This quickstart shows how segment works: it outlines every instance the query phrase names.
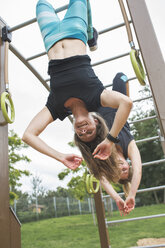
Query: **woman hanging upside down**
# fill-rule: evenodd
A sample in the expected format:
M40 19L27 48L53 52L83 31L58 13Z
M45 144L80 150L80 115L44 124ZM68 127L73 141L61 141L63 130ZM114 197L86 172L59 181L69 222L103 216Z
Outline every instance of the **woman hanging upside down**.
M141 158L140 154L135 142L134 138L131 134L129 124L126 122L124 126L121 130L118 136L118 140L114 141L114 145L112 151L111 156L105 160L103 160L103 155L99 153L100 147L100 143L107 135L113 124L117 110L112 108L106 107L101 107L97 110L99 114L93 113L94 117L98 120L99 124L97 126L96 138L91 142L82 142L76 133L75 136L75 143L79 148L88 166L91 173L99 180L106 191L116 202L121 213L126 214L135 208L135 199L136 193L140 183L142 171ZM122 73L117 73L113 81L113 86L112 90L116 91L129 96L129 85L128 78ZM126 201L124 202L122 198L118 195L111 185L110 182L118 183L123 184L123 188L125 193ZM131 160L132 167L130 168L127 158ZM105 149L104 156L107 156ZM126 205L128 208L127 210Z
M107 137L105 137L100 147L99 154L104 160L111 155L114 140L118 135L125 123L128 117L132 107L132 102L130 98L118 92L107 90L95 74L91 66L91 59L86 53L86 45L88 44L91 50L97 49L97 31L92 26L91 12L89 0L70 0L69 5L63 20L59 19L52 5L45 0L39 0L36 7L37 20L40 28L47 53L49 59L48 72L50 76L50 92L46 104L40 112L34 117L25 131L23 137L24 141L38 151L51 157L59 161L69 168L74 170L81 164L82 160L80 156L73 154L67 154L57 151L45 143L45 142L38 137L49 124L58 119L63 120L68 116L73 114L74 120L74 130L78 137L84 142L89 142L95 139L99 120L90 112L97 112L99 107L109 107L117 109L115 119ZM116 168L113 173L117 173L118 169ZM106 148L106 156L103 155Z

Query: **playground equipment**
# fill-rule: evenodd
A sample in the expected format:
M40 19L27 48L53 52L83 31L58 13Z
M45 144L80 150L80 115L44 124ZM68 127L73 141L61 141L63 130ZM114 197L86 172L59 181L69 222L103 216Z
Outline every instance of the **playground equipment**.
M89 194L93 193L97 193L99 189L100 185L99 179L98 181L93 175L88 174L86 177L86 185L87 191ZM94 183L96 183L95 189L94 187Z
M0 122L0 142L1 146L0 153L0 189L1 187L0 194L0 246L3 248L21 248L21 234L20 227L21 225L15 214L12 210L9 205L9 193L8 172L8 127L7 123L10 123L14 121L14 111L13 104L11 98L10 93L6 91L8 88L7 84L8 82L7 70L8 66L8 60L7 58L9 41L3 39L1 34L0 44L0 91L1 99ZM6 23L0 19L0 29L1 33L6 29ZM11 104L11 117L9 117L8 112L6 106L6 102L9 107ZM9 34L8 38L11 36Z
M152 93L151 96L136 100L136 102L148 99L153 97L157 113L157 115L137 121L145 121L146 119L157 118L159 122L161 132L160 136L152 137L135 142L144 142L156 139L160 139L164 153L165 155L165 127L164 108L165 104L164 91L165 73L164 75L165 68L164 61L155 34L146 5L145 0L127 0L127 4L128 6L140 49L150 85ZM9 199L8 170L8 129L7 125L0 126L0 140L2 143L2 148L0 151L0 171L4 173L0 173L0 189L1 187L0 196L0 219L1 217L0 228L1 238L0 242L2 248L17 248L21 247L20 236L20 224L9 208ZM100 189L94 194L100 239L101 248L110 248L110 242L107 227L111 223L105 220L105 212L103 204L103 200ZM30 61L45 55L45 52L40 53L28 58L24 58L10 42L9 47L10 51L16 55L39 80L48 91L50 86L47 83L50 79L43 79L41 76L30 63ZM131 53L128 52L123 54L97 62L93 63L93 67L111 61L127 56ZM13 32L19 29L36 22L36 18L33 19L9 29L9 33ZM125 26L125 22L108 28L99 32L99 35ZM4 64L5 58L1 54L0 68L1 78L4 78ZM143 164L143 166L149 165L163 163L165 159L160 159L162 160L153 161ZM0 82L0 93L4 92L6 87L3 79ZM68 5L62 7L55 10L57 13L66 9ZM0 53L4 55L4 42L0 42L2 52ZM160 215L154 216L147 216L144 218L150 218L163 217L164 214ZM6 24L0 19L0 25L2 29ZM155 187L157 188L143 189L144 190L157 190L161 187ZM144 22L147 27L147 33L145 29ZM0 121L5 117L0 116ZM148 47L148 39L150 43ZM94 182L92 178L90 182ZM136 79L132 78L129 81ZM110 85L106 85L108 88ZM151 247L157 247L156 245ZM143 75L142 76L144 81Z
M8 27L6 26L5 25L2 29L2 40L4 43L5 49L4 47L5 52L4 63L4 74L5 90L1 95L1 107L4 118L7 123L13 123L15 118L15 113L14 106L11 95L9 91L9 87L8 72L8 56L9 44L11 41L11 33L8 32ZM10 111L10 115L9 117L9 113Z
M123 0L119 0L119 2L121 9L122 13L125 23L128 36L129 43L131 48L130 57L133 68L136 75L141 85L145 85L146 84L146 80L145 71L144 71L142 63L139 56L139 52L135 47L135 45L133 41L133 38L129 22L126 11L124 5Z

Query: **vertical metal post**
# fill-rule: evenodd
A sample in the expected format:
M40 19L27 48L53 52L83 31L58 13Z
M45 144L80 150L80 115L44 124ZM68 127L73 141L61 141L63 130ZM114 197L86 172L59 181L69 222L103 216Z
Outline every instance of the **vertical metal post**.
M127 0L127 2L131 17L139 45L142 55L147 74L155 103L156 108L159 119L159 121L161 132L161 141L163 150L165 155L165 138L164 140L165 134L165 99L164 95L165 91L164 84L165 86L165 64L159 45L152 23L145 1L146 0Z
M94 195L95 203L97 219L98 223L99 232L100 238L101 248L110 248L110 242L109 237L108 230L106 226L105 219L105 212L104 205L102 201L101 192L101 190L100 190L95 194Z
M67 199L67 206L69 215L70 217L70 211L69 198L67 196L66 201Z
M55 216L57 219L57 212L56 201L56 197L53 197L53 200L55 212Z
M10 232L10 223L9 202L9 179L8 158L8 125L2 125L4 126L0 126L0 244L1 248L10 248L10 243L11 239ZM5 91L4 76L4 60L5 56L4 49L4 43L0 37L0 97L3 91ZM1 37L2 28L5 24L1 19L0 21L0 35ZM0 123L4 122L4 120L1 109L0 110Z
M38 206L38 202L37 193L36 196L36 200L35 198L36 208L36 217L38 221L39 219L39 214L38 210L39 212Z
M103 204L104 202L104 208L106 212L107 210L107 203L105 198L104 197Z
M113 211L113 202L111 197L110 199L111 211L112 213Z
M96 225L95 214L93 203L93 198L92 197L90 198L91 208L92 214L94 225Z
M88 200L89 212L91 212L91 208L90 199L89 197Z
M79 199L78 201L79 208L80 216L82 214L81 203Z

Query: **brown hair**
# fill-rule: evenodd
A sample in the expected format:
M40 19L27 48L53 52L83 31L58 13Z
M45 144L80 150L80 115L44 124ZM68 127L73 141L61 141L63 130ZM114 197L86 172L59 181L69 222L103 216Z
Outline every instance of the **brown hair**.
M103 175L108 180L115 183L119 180L120 176L120 172L118 163L117 158L117 152L114 144L112 150L111 155L108 159L104 160L99 160L101 159L94 158L92 154L97 145L102 142L105 138L108 132L108 128L104 120L99 114L93 113L92 114L93 118L97 119L98 123L96 129L96 138L90 142L86 143L80 140L80 139L76 133L75 132L74 138L76 146L77 145L81 152L84 159L85 160L90 171L96 178L100 180Z
M121 179L117 182L121 184L122 184L123 190L126 198L128 195L131 187L132 173L133 175L132 168L131 166L129 169L129 174L127 179Z

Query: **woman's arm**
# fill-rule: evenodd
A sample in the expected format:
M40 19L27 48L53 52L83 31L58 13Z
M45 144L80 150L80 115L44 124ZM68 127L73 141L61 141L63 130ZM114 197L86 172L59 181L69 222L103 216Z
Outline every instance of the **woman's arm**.
M121 217L122 215L123 213L124 215L127 214L127 207L125 202L124 201L118 194L114 189L107 179L104 177L102 177L100 181L101 184L106 191L107 193L108 194L114 199L117 205L120 212Z
M131 161L133 172L133 174L131 182L131 188L129 194L130 197L135 197L136 195L136 193L140 183L142 175L142 166L140 153L138 148L135 142L135 140L132 140L128 146L128 156Z
M118 109L112 126L109 133L114 137L117 137L122 128L126 122L132 107L132 100L128 97L123 94L120 93L115 91L104 90L102 94L101 95L101 104L103 107L107 107L116 108ZM108 158L110 156L111 152L111 148L113 144L114 143L110 141L106 138L105 140L96 147L93 154L95 158L103 159L104 160Z
M72 154L64 154L60 152L57 151L46 144L43 140L39 138L39 136L48 125L52 122L53 122L53 119L47 107L44 107L33 119L25 131L23 135L23 136L22 140L29 145L38 151L42 153L59 161L69 168L71 169L75 169L81 164L82 160L82 158L76 155Z

